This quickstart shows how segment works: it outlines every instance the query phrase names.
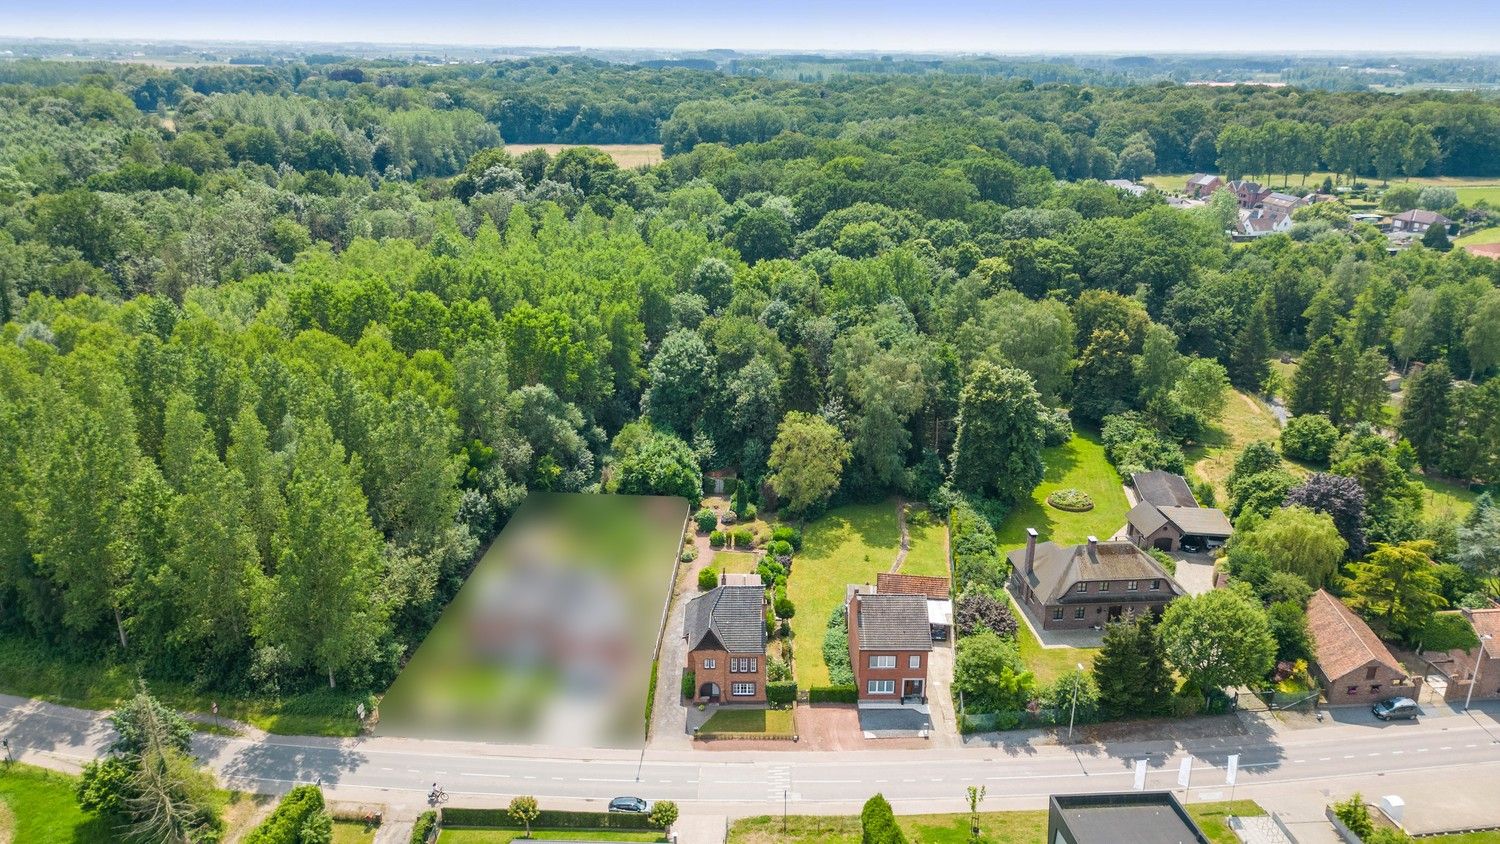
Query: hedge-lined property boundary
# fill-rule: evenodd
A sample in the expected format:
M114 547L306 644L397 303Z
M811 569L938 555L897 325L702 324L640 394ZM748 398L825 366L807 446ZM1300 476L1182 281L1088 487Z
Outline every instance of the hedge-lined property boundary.
M815 686L808 688L809 703L857 703L857 688L851 685L846 686Z
M541 810L530 826L535 829L599 830L656 830L660 828L646 815L616 813L551 810ZM524 829L525 825L514 820L506 808L442 808L439 824L444 827L496 828L501 829Z

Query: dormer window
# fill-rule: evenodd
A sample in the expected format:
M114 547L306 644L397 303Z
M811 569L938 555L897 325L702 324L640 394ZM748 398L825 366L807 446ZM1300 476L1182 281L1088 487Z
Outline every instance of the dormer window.
M1087 593L1087 583L1081 582L1077 584L1075 591L1079 593Z

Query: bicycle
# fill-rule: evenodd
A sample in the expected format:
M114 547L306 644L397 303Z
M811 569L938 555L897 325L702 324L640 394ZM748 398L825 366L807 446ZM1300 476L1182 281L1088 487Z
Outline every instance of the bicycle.
M428 795L428 799L429 805L436 806L447 802L450 796L443 790L435 787Z

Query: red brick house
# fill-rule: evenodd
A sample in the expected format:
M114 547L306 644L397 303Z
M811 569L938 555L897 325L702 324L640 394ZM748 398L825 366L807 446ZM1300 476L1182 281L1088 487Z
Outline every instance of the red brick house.
M720 586L694 597L688 604L685 611L684 630L688 651L686 670L693 672L695 691L692 701L696 703L766 704L766 668L765 589L758 584Z
M1253 209L1270 193L1258 183L1241 179L1236 179L1227 183L1227 187L1234 193L1241 208Z
M1225 183L1217 174L1196 173L1187 180L1185 191L1189 196L1196 198L1208 198Z
M926 703L928 670L932 645L926 596L919 594L886 594L865 592L865 587L851 587L847 601L848 647L860 706L912 706Z
M1433 226L1438 225L1445 227L1449 226L1452 221L1440 214L1423 209L1413 209L1396 215L1392 218L1391 229L1395 232L1408 232L1416 234L1424 233Z
M1446 678L1446 686L1443 690L1444 701L1461 704L1467 700L1500 700L1500 608L1459 610L1471 623L1480 639L1479 645L1469 650L1456 649L1444 652L1429 651L1422 656ZM1470 698L1470 685L1474 687Z
M1105 623L1132 614L1161 614L1167 604L1186 593L1152 556L1130 541L1100 541L1093 536L1083 545L1059 545L1050 541L1038 544L1036 530L1028 528L1028 545L1007 555L1013 569L1008 585L1013 596L1035 624L1046 630L1102 628Z
M1367 704L1396 696L1417 697L1420 678L1413 678L1368 625L1340 600L1321 588L1309 601L1307 609L1308 628L1315 642L1316 661L1313 667L1329 705Z

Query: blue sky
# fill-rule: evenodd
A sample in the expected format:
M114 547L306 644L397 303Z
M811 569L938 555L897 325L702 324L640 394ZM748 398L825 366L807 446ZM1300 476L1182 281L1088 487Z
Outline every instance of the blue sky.
M265 0L196 0L0 0L0 35L105 38L355 41L602 47L849 49L1007 52L1302 51L1500 52L1500 0L1447 0L1440 2L1381 0L1077 0L947 0L758 0L528 0Z

